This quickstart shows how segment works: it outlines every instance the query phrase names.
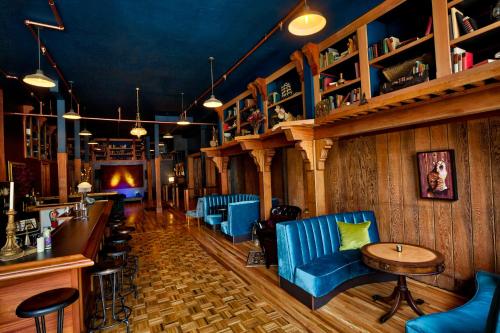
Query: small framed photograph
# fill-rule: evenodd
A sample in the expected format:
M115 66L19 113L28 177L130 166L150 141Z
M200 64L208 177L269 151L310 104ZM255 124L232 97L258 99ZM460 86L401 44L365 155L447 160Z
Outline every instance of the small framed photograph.
M424 199L458 200L458 196L456 182L456 173L454 157L454 150L442 150L438 151L417 152L417 162L419 182L420 197Z

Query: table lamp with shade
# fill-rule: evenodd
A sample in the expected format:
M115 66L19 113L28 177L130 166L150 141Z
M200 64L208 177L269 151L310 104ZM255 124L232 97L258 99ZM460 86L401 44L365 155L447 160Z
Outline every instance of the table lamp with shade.
M77 185L78 191L79 194L80 192L82 196L80 204L78 206L78 211L80 212L80 216L82 219L86 219L88 215L87 206L91 203L87 197L87 194L91 192L92 188L91 184L85 181L84 181Z

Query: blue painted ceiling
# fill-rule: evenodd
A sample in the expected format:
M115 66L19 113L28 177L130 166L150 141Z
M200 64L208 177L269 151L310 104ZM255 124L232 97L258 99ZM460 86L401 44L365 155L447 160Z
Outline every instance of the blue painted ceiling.
M297 4L297 0L270 1L266 0L218 0L204 1L196 0L142 1L120 0L93 1L55 0L66 28L65 32L43 29L41 36L66 78L74 81L74 90L89 116L116 117L118 105L124 109L122 117L133 118L135 111L135 86L141 86L141 104L143 118L153 119L155 115L177 114L180 110L180 92L185 92L185 105L193 101L200 93L210 86L208 56L215 56L215 79L219 76L252 47L268 31ZM244 90L247 84L259 76L266 76L288 62L289 55L309 41L318 42L376 5L381 0L309 0L310 7L322 12L328 19L327 27L320 33L312 37L297 37L289 34L285 24L283 30L276 33L223 83L215 91L216 96L224 102ZM46 0L0 0L0 69L20 77L33 72L37 66L36 43L23 22L25 19L56 24ZM213 119L213 112L199 106L189 114L200 120ZM42 69L54 79L58 77L42 57ZM0 84L6 85L5 78L0 78Z

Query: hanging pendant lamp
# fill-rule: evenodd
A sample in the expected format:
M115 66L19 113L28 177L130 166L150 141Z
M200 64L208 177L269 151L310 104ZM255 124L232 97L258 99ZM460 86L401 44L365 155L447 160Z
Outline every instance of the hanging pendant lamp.
M94 140L90 141L89 140L88 145L98 145L98 142Z
M291 34L299 36L306 36L314 34L322 30L325 26L327 21L325 17L319 12L311 10L307 4L307 0L305 0L303 10L291 20L288 26L288 29Z
M73 109L72 105L73 101L73 96L72 91L73 83L74 82L70 81L70 87L69 91L70 97L70 110L63 115L63 118L71 120L77 120L81 118L80 114L75 112Z
M41 69L40 40L40 28L38 28L38 36L37 40L38 44L38 68L34 74L31 74L27 75L23 78L23 82L27 84L39 87L50 88L55 87L56 83L52 79L45 75Z
M139 101L139 89L137 86L136 91L136 103L137 109L136 118L136 122L134 128L131 129L130 134L136 136L140 139L140 137L146 135L147 133L146 129L142 127L140 120Z
M84 129L79 132L79 135L82 136L92 136L92 133L86 129L86 122L85 120L85 125ZM86 109L84 106L84 110L86 111Z
M183 98L184 94L182 91L181 96L181 110L183 110L180 115L178 122L177 120L177 125L183 126L190 125L191 123L187 118L187 112L188 111L184 110Z
M205 107L210 108L216 108L222 106L222 102L215 97L214 92L213 73L213 65L214 57L209 57L210 64L211 70L211 93L212 91L210 98L206 100L203 104Z
M170 132L168 132L164 134L163 137L163 138L168 139L172 139L173 137L172 133L171 135Z

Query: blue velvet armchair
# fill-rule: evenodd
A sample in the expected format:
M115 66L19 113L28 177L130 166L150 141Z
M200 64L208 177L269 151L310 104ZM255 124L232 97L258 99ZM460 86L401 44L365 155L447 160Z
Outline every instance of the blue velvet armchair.
M410 320L406 323L406 333L439 333L443 332L450 333L500 333L500 317L499 313L500 291L500 275L486 272L478 272L476 275L477 290L473 298L464 305L446 312L430 314Z
M252 228L254 224L259 218L259 200L252 201L247 201L232 203L228 205L227 221L223 221L221 224L221 231L235 243L251 239Z

